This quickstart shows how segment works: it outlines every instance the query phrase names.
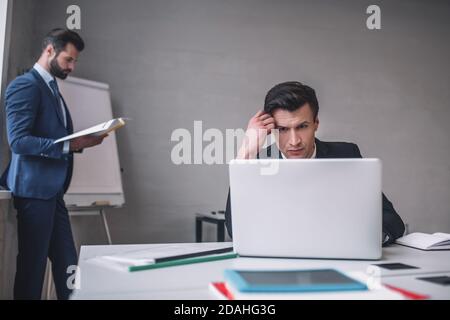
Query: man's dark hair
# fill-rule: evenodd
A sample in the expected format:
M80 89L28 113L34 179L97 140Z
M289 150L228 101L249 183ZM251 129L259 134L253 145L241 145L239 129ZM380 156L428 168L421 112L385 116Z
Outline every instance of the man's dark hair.
M80 53L84 48L84 42L80 36L76 32L72 31L73 30L57 28L50 31L45 37L42 43L42 51L50 44L54 47L56 54L58 54L65 49L66 45L69 43L73 44Z
M318 101L314 89L299 82L293 81L289 82L284 82L276 85L269 90L265 98L264 109L265 112L270 113L274 110L279 108L293 112L300 108L307 103L310 105L315 119L317 118L319 107Z

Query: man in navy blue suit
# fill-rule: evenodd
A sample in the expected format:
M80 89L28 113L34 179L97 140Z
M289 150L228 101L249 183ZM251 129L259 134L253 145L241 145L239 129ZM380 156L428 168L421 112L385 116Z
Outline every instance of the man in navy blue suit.
M31 70L12 81L7 88L5 98L8 140L11 151L11 160L0 181L12 191L18 222L18 244L17 267L14 288L14 299L40 299L42 290L47 258L52 261L52 270L58 299L68 299L71 292L72 283L69 278L77 264L77 255L68 214L63 197L69 186L73 169L73 152L80 152L85 148L100 144L105 136L98 137L88 136L78 138L62 143L53 143L57 139L73 133L73 125L69 111L59 91L55 77L65 79L74 69L79 54L84 48L84 42L75 31L60 29L54 29L43 39L41 55Z
M316 138L315 134L319 126L319 120L318 116L319 106L315 91L310 87L299 82L282 82L270 89L265 98L264 110L259 111L249 120L246 136L237 156L238 159L254 159L266 154L270 156L271 148L262 150L266 135L274 129L278 137L277 146L279 150L276 156L280 158L290 159L329 158L362 158L357 144L342 142L324 142ZM402 220L387 197L382 193L383 246L390 244L403 235L405 228ZM228 193L225 215L228 234L232 237L232 218L230 193Z

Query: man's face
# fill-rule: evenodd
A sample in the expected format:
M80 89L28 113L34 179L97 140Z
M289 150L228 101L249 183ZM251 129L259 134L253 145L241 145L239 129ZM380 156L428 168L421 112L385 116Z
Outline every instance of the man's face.
M318 128L319 122L318 117L315 119L310 105L307 103L293 112L281 109L276 109L271 113L275 121L275 126L278 131L278 147L287 159L304 158L308 158L312 157L314 150L315 133Z
M68 43L64 49L58 53L52 48L50 52L49 62L49 70L52 75L61 79L65 79L74 69L76 64L79 52L73 44Z

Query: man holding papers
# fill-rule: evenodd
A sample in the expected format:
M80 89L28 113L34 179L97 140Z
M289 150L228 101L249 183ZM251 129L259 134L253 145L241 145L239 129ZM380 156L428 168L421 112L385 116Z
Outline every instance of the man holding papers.
M106 136L84 136L60 143L54 143L57 139L74 133L70 114L60 93L55 78L65 79L74 69L79 54L84 48L84 42L78 34L70 30L54 29L43 40L41 57L30 71L12 81L6 90L5 101L8 140L11 151L11 161L3 175L0 184L6 186L12 191L18 220L18 247L17 266L14 289L14 299L40 299L42 290L47 258L50 258L58 299L68 299L71 291L67 283L68 277L73 274L72 267L77 265L77 256L67 210L63 198L71 180L73 165L73 152L79 152L83 149L100 144Z

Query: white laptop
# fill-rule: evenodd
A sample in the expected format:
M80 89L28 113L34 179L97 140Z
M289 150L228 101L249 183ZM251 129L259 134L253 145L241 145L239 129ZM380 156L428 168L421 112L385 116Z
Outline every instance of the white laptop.
M243 256L312 258L377 260L381 258L382 217L381 161L377 159L262 159L258 160L232 160L229 165L233 240L234 251Z

